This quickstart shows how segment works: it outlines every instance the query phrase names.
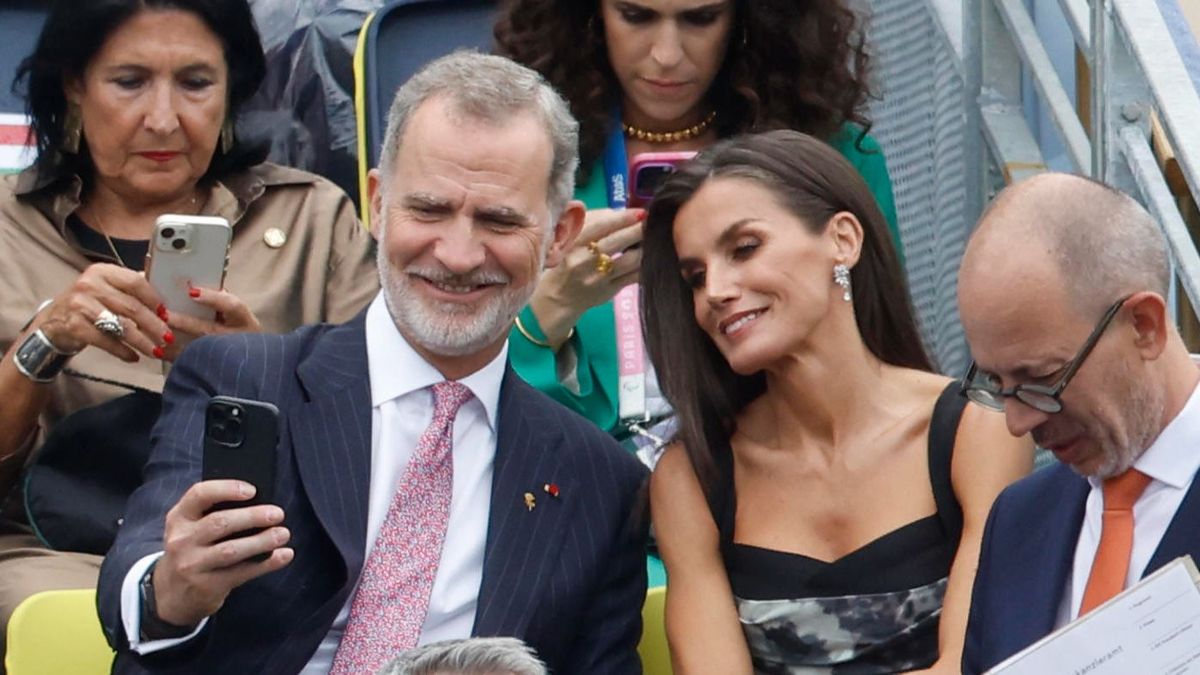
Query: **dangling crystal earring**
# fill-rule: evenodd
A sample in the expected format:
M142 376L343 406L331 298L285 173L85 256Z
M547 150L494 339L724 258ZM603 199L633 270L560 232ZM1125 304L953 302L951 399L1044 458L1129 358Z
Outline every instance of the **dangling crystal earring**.
M63 126L63 138L61 146L61 151L69 154L78 154L83 133L82 130L82 120L80 107L73 103L68 103L66 114Z
M234 130L234 124L232 118L227 117L222 127L220 134L220 146L222 153L227 155L232 149L235 141Z
M840 263L834 266L833 271L834 282L843 288L843 300L849 302L852 300L851 289L850 269L844 264Z

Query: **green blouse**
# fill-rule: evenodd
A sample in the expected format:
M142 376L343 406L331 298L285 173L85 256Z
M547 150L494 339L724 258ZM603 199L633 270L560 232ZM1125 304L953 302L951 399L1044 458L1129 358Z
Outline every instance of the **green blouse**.
M570 341L577 359L576 377L578 393L561 384L557 376L556 357L552 349L534 344L514 328L510 334L509 359L515 371L533 386L611 433L619 431L617 392L618 372L613 304L609 302L589 309L582 316ZM847 127L830 141L858 170L875 196L886 219L902 261L903 257L891 184L883 153L877 142L868 135L857 145L858 132L852 127ZM591 173L591 179L576 190L575 196L591 209L608 207L603 168L598 166ZM547 340L531 310L527 305L520 313L521 323L535 338L542 341Z

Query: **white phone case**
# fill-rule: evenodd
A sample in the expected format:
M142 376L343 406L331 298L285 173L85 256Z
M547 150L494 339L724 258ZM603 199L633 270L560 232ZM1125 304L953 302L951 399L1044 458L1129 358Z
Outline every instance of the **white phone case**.
M188 295L191 287L222 289L228 262L228 252L231 239L231 229L227 220L221 217L165 214L157 219L153 238L150 244L146 278L160 295L170 313L181 313L208 321L215 320L215 311L196 302Z

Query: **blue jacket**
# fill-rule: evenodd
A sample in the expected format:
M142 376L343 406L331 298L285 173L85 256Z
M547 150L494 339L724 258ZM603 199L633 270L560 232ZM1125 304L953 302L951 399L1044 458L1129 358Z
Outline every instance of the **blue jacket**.
M306 327L286 335L249 334L204 338L191 345L174 367L166 385L162 415L152 435L153 450L142 484L129 501L125 523L101 570L97 599L105 631L117 654L114 673L296 673L308 662L353 590L364 563L371 442L371 404L363 313L347 324ZM639 673L640 614L646 587L644 525L632 517L647 473L640 463L595 426L529 387L509 369L503 380L497 417L497 445L483 574L473 634L516 636L530 644L555 673ZM236 588L200 634L186 644L144 657L130 651L120 617L120 588L127 571L143 556L161 550L164 515L200 477L205 406L214 393L273 402L282 412L275 491L297 554L289 566ZM551 481L559 486L561 498L540 500L535 510L526 509L523 495Z
M1072 565L1090 487L1087 481L1058 462L1023 479L1003 491L992 508L984 534L978 571L975 579L962 662L963 673L970 675L984 672L1053 631ZM1187 554L1200 558L1200 487L1194 480L1145 571L1147 575L1178 557Z

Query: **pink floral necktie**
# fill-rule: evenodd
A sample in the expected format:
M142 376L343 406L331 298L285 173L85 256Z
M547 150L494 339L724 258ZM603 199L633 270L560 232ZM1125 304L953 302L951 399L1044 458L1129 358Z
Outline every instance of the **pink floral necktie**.
M467 387L457 382L444 381L434 385L432 391L434 406L433 420L419 439L416 450L404 472L372 550L365 563L359 586L353 601L345 633L336 652L331 675L374 673L401 651L416 646L427 614L430 596L439 564L451 505L453 470L451 451L454 421L459 409L472 395Z

